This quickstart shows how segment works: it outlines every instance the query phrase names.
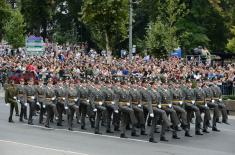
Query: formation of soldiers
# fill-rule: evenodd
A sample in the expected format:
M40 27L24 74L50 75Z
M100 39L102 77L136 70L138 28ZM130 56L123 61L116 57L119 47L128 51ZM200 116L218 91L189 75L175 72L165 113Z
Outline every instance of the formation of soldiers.
M197 81L196 87L193 86L191 81L184 80L168 82L155 79L150 80L146 79L131 78L127 80L122 78L96 78L88 81L83 79L61 79L56 82L49 78L46 82L42 79L39 79L36 85L33 79L26 81L23 79L20 80L20 84L16 84L11 79L5 90L5 102L10 105L10 111L9 122L13 122L12 118L15 107L19 105L21 106L19 117L20 122L28 121L28 124L33 125L33 118L36 110L40 109L39 122L49 128L52 120L56 121L57 126L63 126L63 117L67 116L66 119L68 122L68 130L73 130L74 122L79 123L82 130L86 130L88 121L95 134L102 134L100 130L100 125L105 125L107 134L120 131L120 138L127 138L126 129L131 128L131 136L149 135L149 142L157 143L154 135L160 128L160 141L168 141L165 136L166 131L172 132L172 138L177 139L181 138L176 134L183 129L186 137L192 137L190 133L190 125L195 117L195 135L203 135L203 133L209 133L208 129L212 127L212 131L220 132L217 127L217 123L221 123L220 120L222 114L222 123L229 124L226 108L223 102L221 90L217 85L217 81ZM148 133L145 126L151 126ZM45 114L46 120L43 119ZM29 116L26 112L29 111Z

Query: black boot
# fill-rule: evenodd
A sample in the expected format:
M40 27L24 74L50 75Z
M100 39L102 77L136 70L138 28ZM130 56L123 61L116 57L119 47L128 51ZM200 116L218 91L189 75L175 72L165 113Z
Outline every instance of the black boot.
M93 132L96 134L102 135L102 133L98 131Z
M171 137L174 139L179 139L181 138L176 135L178 134L175 134Z
M190 131L186 131L185 133L185 137L192 137L189 132Z
M11 117L10 119L9 117L8 122L10 123L14 123L14 122Z
M213 126L212 131L220 132L220 130L215 127L214 128Z
M161 138L160 136L160 141L163 141L168 142L168 141L163 135Z
M87 130L85 126L81 126L82 131L83 130Z
M147 135L145 131L141 131L141 135Z
M204 134L205 133L209 133L210 132L206 130L208 129L203 129Z
M57 123L57 126L64 126L60 123Z
M106 133L115 133L109 129L110 130L106 130Z
M138 133L137 135L136 132L132 132L131 135L131 136L135 137L139 137Z
M198 135L203 135L200 131L196 131L195 134Z
M120 138L128 138L123 132L120 136Z
M157 143L157 142L154 138L150 138L149 141L149 142L153 143Z

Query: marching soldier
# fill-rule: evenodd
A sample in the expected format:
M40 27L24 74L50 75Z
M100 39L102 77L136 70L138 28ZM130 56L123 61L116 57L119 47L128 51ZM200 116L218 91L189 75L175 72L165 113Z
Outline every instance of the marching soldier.
M166 111L166 113L170 115L171 120L173 127L173 133L172 138L177 139L181 139L177 136L177 132L176 130L178 126L180 123L180 122L175 110L173 109L172 104L172 100L170 92L168 89L168 85L165 83L163 83L163 87L161 89L159 86L158 90L161 96L161 108Z
M65 108L66 91L66 87L62 80L60 79L55 87L55 90L56 100L57 98L56 103L57 101L56 105L58 114L58 119L57 126L62 126L62 120L63 112Z
M26 95L24 83L24 79L22 79L24 78L20 79L20 84L19 84L16 86L17 90L17 96L18 104L19 102L21 106L20 115L20 122L23 122L23 116L26 121L27 119L27 105L25 104L26 102Z
M192 113L195 112L196 119L195 126L195 134L198 135L203 135L200 130L201 128L201 124L202 120L200 110L195 104L195 94L194 89L191 88L192 86L190 82L188 81L189 82L184 85L186 86L181 88L183 93L183 102L185 106L185 110L187 111L187 120L189 130L190 128L190 122L192 118L190 117L192 117Z
M125 132L126 132L126 128L130 117L130 121L132 125L132 131L131 136L139 136L136 133L136 129L137 121L135 116L134 111L131 104L131 98L130 93L126 84L124 80L121 82L122 88L119 88L118 94L119 100L119 107L121 114L121 133L120 137L123 138L127 138Z
M33 117L32 119L35 109L36 105L35 102L36 96L35 98L36 92L36 88L35 90L34 82L33 78L30 78L28 81L28 85L25 86L26 97L25 101L27 102L24 104L29 105L29 114L28 123L29 125L33 125Z
M140 127L141 131L141 135L148 135L145 132L145 127L144 110L144 106L142 104L142 96L135 82L136 81L131 81L131 84L129 86L129 90L131 98L131 101L132 107L134 111L136 117L139 122Z
M215 83L215 84L211 85L210 87L212 88L213 94L213 98L218 105L220 110L222 114L222 122L226 124L230 125L228 122L228 116L225 104L223 103L222 96L222 92L220 88L216 85L217 84L217 80Z
M113 131L111 129L111 117L113 113L113 120L114 128L118 128L119 125L117 120L114 119L116 119L114 115L119 113L117 102L117 97L112 88L112 84L110 80L108 78L106 81L106 87L104 87L102 88L105 96L105 100L104 102L106 109L106 132L109 133L113 133Z
M214 95L213 92L212 87L208 87L206 83L202 86L204 88L202 88L205 94L205 100L206 104L204 105L206 105L210 108L213 109L214 115L213 113L212 126L212 130L215 131L219 131L216 126L216 122L219 118L219 109L218 104L216 104L214 99L213 96ZM207 123L208 127L210 127L210 123L208 121Z
M210 110L206 102L205 101L205 93L201 87L202 86L201 83L198 83L198 85L196 89L195 90L195 94L196 98L195 103L198 108L205 113L203 123L203 132L208 133L210 133L207 131L208 125L208 123L211 119L210 113L209 109Z
M85 82L85 80L81 79L81 83L77 85L77 90L79 95L80 93L79 102L80 106L81 118L81 128L82 130L86 130L86 124L85 119L87 114L91 114L88 111L90 110L89 91L87 86ZM93 125L93 122L90 123ZM90 115L89 116L90 118Z
M98 79L96 79L95 84L90 90L89 98L91 106L93 110L96 114L95 121L95 134L102 134L99 130L100 126L100 122L102 115L103 112L106 111L106 108L104 104L105 98L105 96L102 90L101 91L101 87L98 82Z
M44 84L44 81L41 79L39 79L38 82L39 85L36 86L36 104L40 106L40 109L39 122L41 125L43 122L43 116L45 112L45 106L43 102L45 101L45 97L46 87Z
M6 104L10 104L10 115L8 121L8 122L13 123L15 122L12 120L13 112L16 107L17 101L17 90L13 80L8 80L9 83L5 89L5 102Z
M192 137L189 133L189 131L187 119L187 113L185 109L182 107L184 106L183 103L183 95L178 83L176 83L173 85L175 86L170 89L170 90L172 101L173 107L176 112L177 112L178 116L180 119L182 129L185 130L185 136L188 137ZM177 128L176 130L178 130Z
M67 116L68 114L68 126L69 124L68 130L73 130L72 127L72 123L75 111L77 116L79 113L79 106L78 97L81 95L79 95L77 90L75 86L75 81L71 80L70 81L69 86L66 91L67 95L66 93L66 103L68 107ZM77 118L78 120L78 115Z
M44 103L46 107L45 106L47 114L45 125L45 127L50 128L49 122L50 122L52 115L53 117L52 113L53 114L56 116L56 120L58 120L58 114L57 109L55 104L56 102L56 97L55 88L53 84L53 80L50 78L49 80L48 78L48 83L45 89L45 95L44 95L45 97L43 103Z

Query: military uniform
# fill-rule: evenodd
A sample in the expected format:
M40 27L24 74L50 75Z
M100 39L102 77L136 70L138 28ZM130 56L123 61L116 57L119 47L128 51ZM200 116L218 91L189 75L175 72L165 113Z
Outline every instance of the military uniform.
M29 113L28 124L33 125L33 119L32 119L35 109L36 105L35 102L36 96L35 98L36 92L36 90L34 85L26 85L25 88L26 96L26 100L29 105L29 110L30 108Z
M136 117L139 122L140 127L141 131L141 135L146 135L145 130L145 126L144 111L144 106L142 104L142 96L140 92L137 88L130 88L129 90L131 98L131 101L132 107L134 111Z
M208 107L212 109L213 109L213 115L212 128L213 130L217 129L216 126L216 122L219 118L219 109L218 104L216 104L214 99L213 98L213 91L212 89L214 88L205 86L204 85L203 90L205 94L205 101ZM207 122L208 124L210 123L208 122Z
M55 89L56 101L57 102L56 105L58 113L58 121L57 126L62 126L62 121L63 113L65 106L66 93L66 89L64 85L63 87L58 85L54 87L56 88Z
M210 87L211 89L212 87L213 94L213 98L215 101L215 103L217 103L222 114L222 122L226 124L230 124L228 122L228 116L226 107L224 103L223 104L222 96L222 92L220 88L216 85L215 84Z
M119 107L121 114L121 133L120 137L122 138L126 138L125 131L126 133L126 127L128 123L129 118L132 125L132 135L135 136L135 129L137 122L134 112L134 111L131 104L131 97L129 91L127 89L119 88L118 91L118 101Z
M105 98L103 91L100 89L98 89L94 87L90 89L89 96L90 103L92 108L95 113L96 111L95 126L95 134L102 134L99 131L100 126L100 122L102 115L103 112L106 111L106 108L104 104Z
M40 124L43 123L43 115L45 112L45 105L42 103L45 101L45 97L46 87L45 85L37 85L36 88L36 103L40 105L40 109L39 122Z
M10 106L10 115L8 120L9 122L13 122L12 118L13 112L13 111L16 107L17 101L17 96L16 98L17 94L17 90L15 86L16 85L10 84L5 88L5 103L8 104L9 102Z
M68 113L67 111L68 118L68 122L69 128L67 129L72 130L72 123L75 111L77 115L79 114L79 104L78 100L80 95L79 95L77 90L75 89L77 88L69 87L66 90L66 103L68 107ZM77 117L78 119L78 115Z
M187 111L187 120L189 130L190 128L190 120L191 122L193 112L195 112L196 119L195 126L195 130L196 134L200 135L201 134L200 132L201 124L202 120L200 110L195 104L195 98L196 100L195 96L194 89L189 88L185 87L182 88L183 98L183 102L185 106L185 110Z
M45 97L43 102L46 106L46 110L47 114L45 126L48 127L49 127L49 123L53 114L53 112L56 117L56 120L58 116L58 112L56 106L56 96L55 87L53 86L47 85L45 89Z
M27 103L27 99L24 85L19 84L16 86L17 92L17 99L18 101L21 105L20 115L20 119L21 123L23 120L23 116L25 120L26 118L27 120L27 105L24 103Z
M205 101L205 93L203 89L199 87L200 88L196 88L195 90L195 94L196 98L195 103L196 105L200 110L201 111L205 113L203 123L203 132L209 132L207 131L208 125L208 123L211 119L210 113L209 109L210 110L206 102Z
M118 114L119 112L119 108L117 104L117 97L113 90L111 89L113 88L103 87L102 89L104 93L105 99L104 103L106 108L106 132L108 133L112 133L111 128L111 117L113 113L113 123L116 129L117 127L118 129L119 124L115 119L115 113Z
M176 134L176 129L180 123L179 119L175 110L173 109L172 104L172 97L169 90L165 89L163 89L159 88L158 90L161 96L161 105L162 109L166 111L166 113L170 115L171 120L173 127L173 138L174 138L178 139L177 132Z

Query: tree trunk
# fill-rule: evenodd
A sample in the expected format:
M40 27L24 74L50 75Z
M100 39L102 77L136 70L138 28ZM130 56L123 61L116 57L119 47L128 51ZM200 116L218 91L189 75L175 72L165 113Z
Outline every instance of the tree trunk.
M111 58L112 52L111 50L109 38L107 30L105 32L105 37L106 49L107 55L108 57L107 62L109 65L112 61L112 56Z

